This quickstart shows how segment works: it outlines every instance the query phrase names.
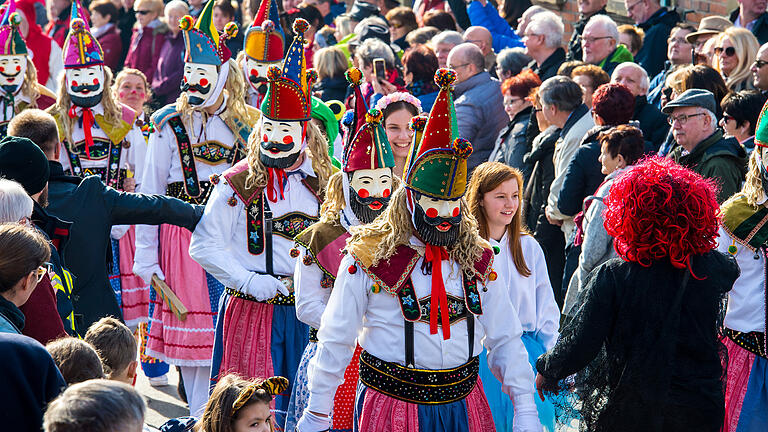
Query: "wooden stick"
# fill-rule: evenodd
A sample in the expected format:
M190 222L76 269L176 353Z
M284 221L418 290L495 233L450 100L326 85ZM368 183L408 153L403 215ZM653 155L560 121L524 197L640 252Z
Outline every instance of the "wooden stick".
M157 275L153 275L151 281L151 285L157 294L180 321L185 321L187 318L188 310L174 292L165 281L161 280Z

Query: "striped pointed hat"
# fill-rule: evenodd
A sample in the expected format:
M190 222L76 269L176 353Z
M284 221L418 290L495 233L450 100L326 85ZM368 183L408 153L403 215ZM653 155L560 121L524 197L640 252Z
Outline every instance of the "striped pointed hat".
M21 22L21 18L18 12L16 12L16 5L15 0L10 0L4 12L2 20L0 23L0 55L28 55L27 46L20 33L18 27Z
M213 14L214 0L208 0L196 23L192 16L186 15L179 20L179 26L183 32L185 47L184 62L220 66L228 61L231 57L231 53L224 42L229 38L237 36L237 25L232 22L226 24L223 34L219 34L213 23Z
M284 35L281 28L276 24L280 22L278 8L274 0L262 0L258 11L251 25L246 32L244 39L244 50L247 56L258 62L265 63L274 63L282 61L284 53Z
M65 69L81 68L104 64L103 57L103 51L99 43L91 33L90 28L86 20L80 16L79 0L73 0L71 9L70 28L62 49L64 64Z

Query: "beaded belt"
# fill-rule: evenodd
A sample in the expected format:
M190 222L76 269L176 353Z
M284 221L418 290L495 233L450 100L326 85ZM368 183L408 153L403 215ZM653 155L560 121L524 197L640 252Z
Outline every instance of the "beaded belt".
M317 343L318 341L318 329L316 329L312 327L310 327L309 330L309 342L312 342Z
M258 300L254 297L231 288L227 288L226 290L229 295L246 300L261 303L276 305L295 306L295 297L293 293L288 296L283 295L279 293L275 296L265 301Z
M360 355L360 380L367 386L381 393L402 401L420 404L445 404L461 400L467 397L474 388L477 382L479 367L479 361L477 356L473 357L470 361L455 368L444 370L429 370L408 368L395 363L385 362L364 351Z
M766 354L765 334L762 332L752 332L746 333L724 328L724 334L740 347L754 354L764 358L768 358Z
M206 204L212 190L212 186L211 182L205 181L199 182L201 192L199 197L190 197L186 192L183 182L174 182L167 185L166 192L166 196L173 197L189 203L202 205Z

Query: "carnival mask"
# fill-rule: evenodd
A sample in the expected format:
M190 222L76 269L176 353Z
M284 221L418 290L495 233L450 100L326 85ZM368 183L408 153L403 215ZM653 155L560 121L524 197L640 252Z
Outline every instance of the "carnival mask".
M262 116L260 131L261 135L260 160L266 167L284 169L293 165L298 159L301 153L303 138L303 122L297 121L284 121L272 120Z
M266 76L268 67L274 64L281 66L281 63L265 63L259 62L247 56L246 56L243 68L244 70L245 76L252 89L262 96L266 94L267 90L267 81Z
M74 105L84 108L89 108L95 106L101 101L103 93L105 77L103 67L99 65L79 68L65 69L67 91Z
M355 216L359 219L362 224L366 224L370 223L385 210L388 205L392 188L392 168L379 168L377 169L365 169L357 170L349 174L350 192L350 200L349 204Z
M197 63L186 63L184 67L184 73L181 88L182 92L186 93L189 101L190 105L195 106L203 105L213 94L219 78L219 70L217 66L213 65Z
M755 146L754 152L758 152L757 157L757 161L761 175L761 182L763 189L764 193L768 196L768 148L760 146Z
M23 84L27 69L27 55L0 55L0 87L7 95L15 94L19 91Z
M461 211L461 200L440 200L414 193L414 207L413 220L414 226L419 237L425 242L434 246L446 247L452 245L458 238L460 225L462 216Z

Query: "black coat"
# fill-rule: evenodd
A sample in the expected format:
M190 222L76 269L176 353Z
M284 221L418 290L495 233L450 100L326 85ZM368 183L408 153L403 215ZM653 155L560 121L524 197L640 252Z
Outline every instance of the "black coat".
M529 124L529 121L533 107L529 107L516 114L514 118L499 134L497 142L500 140L498 151L496 154L496 161L504 163L509 166L519 169L523 175L524 182L527 182L531 174L532 168L532 163L525 163L523 160L526 154L530 152L530 148L528 144L526 132Z
M605 178L601 171L602 166L598 159L601 151L601 147L598 136L601 132L611 128L607 126L596 126L588 131L570 162L568 166L558 200L558 208L563 215L574 216L582 210L583 201L586 197L594 194Z
M581 36L586 25L590 18L596 15L609 15L605 7L603 8L589 16L580 15L579 21L573 25L573 32L570 40L568 44L568 51L566 59L567 61L571 61L575 60L582 61L583 53L581 43Z
M756 21L751 31L758 41L760 45L762 45L768 42L768 11L756 19ZM735 22L739 15L739 9L737 8L730 14L729 18L731 22ZM740 23L743 25L746 23Z
M565 52L563 48L557 48L540 66L536 64L535 60L530 62L528 66L539 77L542 82L556 75L559 68L565 60Z
M344 76L331 78L324 78L314 85L313 90L317 92L320 99L325 102L332 100L345 101L346 95L349 85Z
M657 151L665 140L670 127L667 121L667 116L653 105L649 104L645 96L637 96L635 102L635 111L632 119L639 122L645 140L650 142Z
M120 192L104 185L98 177L92 176L82 179L66 175L60 163L50 160L51 172L49 183L49 212L72 223L69 240L60 253L65 264L73 274L75 280L72 295L77 330L82 335L92 323L105 316L121 317L121 311L108 280L106 258L111 247L110 230L113 225L145 224L149 225L172 224L193 230L202 215L203 207L191 205L171 197Z
M635 62L642 66L647 72L649 77L653 77L663 70L665 62L667 59L667 40L673 27L682 20L679 15L675 10L670 10L662 7L647 20L638 25L645 33L642 46L635 58Z
M524 214L527 227L533 232L536 228L538 219L546 206L550 188L555 176L553 158L555 144L559 137L561 131L554 126L550 126L533 139L531 151L523 157L523 162L532 166L531 178L527 181L524 193ZM535 115L530 117L535 120Z

